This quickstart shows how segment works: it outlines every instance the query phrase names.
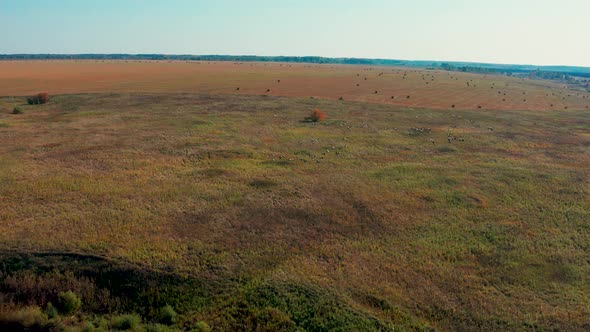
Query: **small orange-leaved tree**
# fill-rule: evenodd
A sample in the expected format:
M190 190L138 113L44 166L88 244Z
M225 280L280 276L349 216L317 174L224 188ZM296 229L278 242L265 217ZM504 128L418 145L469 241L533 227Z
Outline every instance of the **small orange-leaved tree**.
M37 95L37 98L40 104L44 104L48 102L49 100L49 94L46 92L42 92Z
M308 122L318 122L322 121L326 119L326 114L320 110L319 109L315 109L309 116L305 118L305 121Z

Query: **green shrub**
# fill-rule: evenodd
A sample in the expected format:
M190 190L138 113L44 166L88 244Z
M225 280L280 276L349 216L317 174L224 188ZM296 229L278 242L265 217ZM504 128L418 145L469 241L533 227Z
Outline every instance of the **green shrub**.
M47 305L45 312L50 319L56 318L59 314L58 310L50 301Z
M110 322L105 316L96 316L91 323L95 328L96 331L108 331Z
M290 318L287 314L275 308L267 307L256 312L254 317L251 318L253 324L256 328L257 331L291 331L296 330L296 324Z
M39 307L33 306L31 307L25 307L13 312L0 313L0 321L7 322L15 323L20 325L26 329L35 327L42 328L47 322L47 316Z
M138 328L141 324L141 316L134 314L127 314L113 317L109 325L112 329L125 331L126 330L134 330Z
M23 112L21 108L17 107L15 107L12 112L12 114L23 114Z
M82 330L82 332L92 332L96 330L98 330L92 322L86 322Z
M171 325L177 322L177 316L178 316L174 309L170 305L166 305L160 309L160 312L159 319L161 323Z
M44 92L42 93L40 93L35 96L27 98L27 102L29 105L44 104L48 102L49 101L49 97L48 93Z
M210 332L211 330L210 326L205 322L204 321L200 321L196 323L196 324L191 330L191 332Z
M147 332L171 332L175 330L173 330L167 326L159 324L149 324L145 326L143 330Z
M80 309L82 304L81 300L75 293L71 291L66 291L68 292L63 292L59 293L58 297L59 311L64 315L72 315L76 313Z

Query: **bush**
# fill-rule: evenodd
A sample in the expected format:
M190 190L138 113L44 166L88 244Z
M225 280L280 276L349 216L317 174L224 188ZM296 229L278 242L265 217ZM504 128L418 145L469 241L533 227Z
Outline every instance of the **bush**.
M44 93L40 93L35 96L27 98L27 101L29 105L42 104L44 104L48 102L49 100L49 94L46 92L42 92Z
M12 112L12 114L22 114L23 112L19 107L15 107Z
M113 317L110 323L110 327L116 330L121 330L123 331L133 329L131 330L136 330L141 324L141 317L135 314L129 314L123 315Z
M84 332L92 332L98 330L92 322L86 322L84 326L81 331Z
M199 323L198 321L192 330L191 328L191 332L210 332L211 330L210 326L205 322L203 321L199 321Z
M327 118L326 117L325 113L318 109L316 109L309 116L305 118L305 121L310 122L318 122L322 121Z
M257 331L292 331L296 330L296 323L290 319L289 315L275 308L267 307L255 313L255 316L251 318L252 325L255 326Z
M18 324L25 328L30 328L34 330L33 327L42 328L47 322L47 315L45 315L39 307L33 306L31 307L26 307L12 312L0 313L0 321L7 323L13 323Z
M48 102L49 100L49 96L47 92L42 92L44 93L40 93L37 95L37 99L39 103L40 104L44 104Z
M64 315L72 315L76 313L80 308L82 304L81 300L75 293L71 291L65 292L60 292L58 296L59 311Z
M48 317L48 318L52 319L57 317L59 314L59 313L56 307L50 302L47 305L45 312Z
M144 326L143 330L146 332L171 332L175 331L165 325L157 324L151 324Z
M177 322L178 315L175 311L170 305L166 305L160 309L160 313L159 318L161 323L171 325Z

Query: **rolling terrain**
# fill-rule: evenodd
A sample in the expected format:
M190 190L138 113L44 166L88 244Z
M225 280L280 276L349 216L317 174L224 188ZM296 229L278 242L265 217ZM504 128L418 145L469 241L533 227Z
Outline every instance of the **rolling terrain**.
M25 97L0 97L0 318L4 327L20 326L25 317L34 316L29 326L119 328L123 319L142 320L148 328L165 330L159 309L169 304L179 315L169 329L286 331L371 330L587 330L590 313L590 202L588 165L590 161L590 100L586 94L565 90L551 83L490 76L368 67L289 65L280 64L55 62L0 62L0 95L17 96L48 90L54 97L46 105L26 105ZM41 312L59 291L74 290L83 300L79 315L52 318ZM301 121L315 108L324 111L328 118L318 124ZM10 114L17 105L24 114Z

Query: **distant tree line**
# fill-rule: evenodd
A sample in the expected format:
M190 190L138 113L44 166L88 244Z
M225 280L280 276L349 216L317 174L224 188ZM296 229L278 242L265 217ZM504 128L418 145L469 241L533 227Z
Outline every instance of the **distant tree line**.
M363 65L372 66L391 66L427 69L440 69L444 70L490 74L503 74L507 75L520 74L527 74L534 71L540 71L544 74L549 72L560 73L564 75L579 77L590 77L590 68L586 67L562 66L507 65L501 64L458 62L423 61L417 60L372 59L366 58L334 58L314 56L265 56L243 55L177 55L155 54L0 54L0 61L5 60L114 60L147 61L151 60L166 61L219 61L242 62L272 62L295 63L324 64Z
M575 78L565 73L560 72L546 71L542 71L538 69L534 71L532 71L528 74L529 78L534 79L541 79L558 80L573 83L575 82Z
M145 61L154 60L163 61L167 60L174 61L221 61L244 62L274 62L297 63L326 64L345 64L366 65L389 66L410 66L421 67L424 65L419 61L412 61L381 59L347 58L331 58L315 56L263 56L241 55L175 55L153 54L74 54L70 55L66 54L0 54L0 60L126 60Z
M541 70L538 66L536 69L522 68L515 66L511 67L502 65L495 67L490 66L488 67L480 66L458 65L447 63L441 63L440 68L444 70L452 71L487 74L498 74L510 76L517 74L527 75L530 79L541 79L556 80L571 83L575 83L575 77L590 77L590 70L583 69L581 70L575 70L576 67L562 67L567 69L567 72L547 70Z
M447 63L442 63L440 66L441 69L449 71L453 71L466 72L474 73L495 74L507 74L511 72L504 69L496 68L485 67L475 66L465 66L467 65L460 66L454 65ZM524 71L526 70L521 70Z

